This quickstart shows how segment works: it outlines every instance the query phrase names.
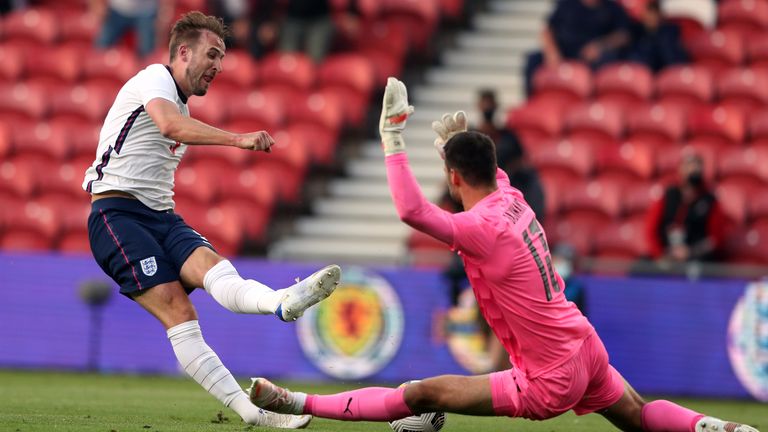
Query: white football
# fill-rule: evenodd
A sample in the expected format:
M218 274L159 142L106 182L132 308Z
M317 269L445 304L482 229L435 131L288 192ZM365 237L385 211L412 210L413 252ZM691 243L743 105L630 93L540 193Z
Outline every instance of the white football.
M446 416L444 412L431 412L413 416L389 422L389 424L393 431L398 432L436 432L442 429L444 425Z
M412 416L389 422L390 427L396 432L436 432L441 430L444 426L446 417L444 412L430 412ZM418 382L418 380L412 380L399 385L401 387L411 383Z

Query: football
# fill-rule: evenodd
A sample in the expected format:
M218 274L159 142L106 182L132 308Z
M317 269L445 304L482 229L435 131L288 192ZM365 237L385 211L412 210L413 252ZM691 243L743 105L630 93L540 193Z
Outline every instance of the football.
M436 432L441 430L444 426L446 417L444 412L430 412L412 416L389 422L389 424L393 431L398 432ZM412 380L399 385L401 387L411 383L418 382L418 380Z
M389 422L389 424L393 431L398 432L435 432L440 430L443 428L445 421L445 412L431 412L413 416Z

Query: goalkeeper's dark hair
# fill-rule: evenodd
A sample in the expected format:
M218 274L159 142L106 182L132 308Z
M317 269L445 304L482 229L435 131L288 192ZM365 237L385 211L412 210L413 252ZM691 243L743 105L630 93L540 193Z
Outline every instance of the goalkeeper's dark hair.
M495 145L490 137L480 132L470 131L456 134L447 141L444 147L446 167L457 171L469 185L475 187L494 186L497 167L496 152Z

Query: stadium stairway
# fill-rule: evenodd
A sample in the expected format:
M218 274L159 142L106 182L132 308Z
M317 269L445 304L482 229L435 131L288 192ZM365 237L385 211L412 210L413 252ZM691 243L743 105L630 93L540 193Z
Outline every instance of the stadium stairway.
M496 89L500 104L499 116L524 100L522 68L527 53L538 46L538 34L545 17L552 8L553 0L496 0L489 2L488 9L474 16L472 29L457 35L455 46L443 53L441 65L428 69L423 84L410 87L411 102L416 108L404 135L412 168L426 196L434 202L442 195L444 182L442 164L432 145L434 137L430 124L444 113L461 109L469 114L471 123L475 123L477 91L484 88ZM348 176L331 182L328 195L317 199L313 204L313 214L297 221L294 233L274 243L270 249L270 258L310 261L318 260L351 263L402 264L411 261L407 243L412 230L399 221L389 194L380 143L373 140L364 144L359 156L349 162L346 168Z

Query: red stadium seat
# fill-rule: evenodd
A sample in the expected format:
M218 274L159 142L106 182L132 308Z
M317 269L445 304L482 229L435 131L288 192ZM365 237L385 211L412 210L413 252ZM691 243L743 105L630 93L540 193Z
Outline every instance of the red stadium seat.
M339 98L327 93L313 92L291 101L288 106L289 112L290 123L310 123L319 125L333 131L338 132L342 126L343 118L341 107L342 102Z
M748 119L748 126L750 141L753 145L764 145L768 146L768 107L751 113Z
M397 26L408 35L409 45L417 52L423 53L427 51L431 37L432 37L439 18L438 5L436 1L412 0L386 0L381 11L380 18L391 25Z
M11 125L5 123L0 120L0 160L4 160L13 150L12 129Z
M14 229L12 230L6 230L0 237L0 250L22 252L41 251L50 250L53 246L53 238L45 233L29 229Z
M600 219L596 219L588 216L564 214L553 221L549 221L545 223L545 230L547 234L547 238L550 248L566 244L572 246L578 256L588 256L592 254L594 237L601 227L605 225L608 221Z
M687 45L707 32L707 30L701 21L692 17L677 15L668 15L664 18L669 22L677 26L680 30L680 34L684 44Z
M247 201L264 209L270 212L276 203L277 195L277 188L278 178L273 178L270 172L262 167L256 166L226 173L214 174L218 189L220 192L220 201L227 201L231 200L242 201Z
M573 107L565 113L565 123L569 138L591 142L595 147L600 148L615 146L617 141L622 137L624 130L624 124L622 115L619 110L599 102L594 102Z
M621 201L622 213L627 217L644 217L652 203L660 199L663 193L663 186L658 183L653 183L645 181L629 183L622 186L621 197Z
M718 182L715 191L719 205L730 222L738 226L744 224L747 217L747 208L746 203L749 196L749 192L755 192L738 183L730 182Z
M252 56L248 52L238 49L228 50L222 62L222 72L216 76L212 87L223 85L230 86L245 92L255 86L258 81L258 67Z
M6 41L11 40L15 42L20 41L28 41L41 46L54 44L59 36L59 18L50 10L42 8L24 8L9 13L2 20L3 37Z
M69 118L53 118L48 122L52 129L65 136L67 143L67 149L66 153L71 158L79 158L85 156L93 160L99 141L100 130L102 125L98 122L93 122L73 121Z
M287 125L285 129L289 135L296 138L298 142L305 146L309 146L308 151L313 162L322 165L327 165L332 164L336 156L336 152L339 142L339 134L325 128L318 124L312 123L299 122Z
M306 92L315 84L316 78L316 73L315 66L310 58L303 54L297 53L274 53L265 57L260 64L262 82L271 87L281 87L285 94L292 95L302 94Z
M13 82L20 80L24 76L25 70L25 60L24 51L19 47L8 44L2 44L0 47L0 62L3 66L0 70L0 76L4 81Z
M718 29L727 32L734 32L743 38L751 36L763 30L768 29L768 2L761 0L726 0L719 3L718 10Z
M366 48L360 51L360 54L367 58L369 62L375 66L373 71L376 86L382 89L385 85L389 76L400 76L403 69L403 58L397 54L391 52L385 49L373 48Z
M686 131L686 120L683 112L657 104L641 106L627 113L627 135L629 140L638 140L648 142L653 142L660 146L673 144L679 142L683 137Z
M205 163L190 165L183 165L178 168L176 172L174 190L175 194L192 199L200 204L211 204L218 193L217 180L215 176L210 175L205 168Z
M192 97L188 99L188 106L191 117L213 126L220 127L228 120L231 107L234 102L234 97L241 96L241 92L230 94L214 83L204 97Z
M304 138L288 130L279 130L272 133L276 143L271 154L267 155L256 160L256 166L265 169L270 175L280 179L277 185L280 199L287 203L298 203L304 178L305 178L309 161L308 147L310 143L302 142Z
M572 62L566 62L550 67L541 67L535 72L533 85L534 89L533 100L550 99L559 102L561 106L570 105L586 99L592 94L592 76L588 67L582 63Z
M764 247L768 239L768 225L764 224L756 224L750 227L735 230L728 238L726 245L726 255L729 262L734 263L743 264L764 265L768 264L768 248Z
M67 131L60 127L44 122L39 122L30 127L14 128L12 134L15 151L18 154L37 154L54 161L63 160L69 155L70 150Z
M744 115L739 110L722 106L701 106L691 111L688 118L689 139L701 141L705 140L714 142L723 145L736 144L743 142L746 136L746 127Z
M331 92L336 94L343 100L342 109L345 121L356 127L361 127L366 118L367 109L374 85L374 79L373 66L367 58L359 54L340 54L327 58L319 68L319 85L323 93Z
M768 105L768 75L763 71L746 68L736 68L723 73L717 83L717 91L721 105L738 109L745 113L753 111L764 106Z
M746 203L747 209L748 219L753 222L758 221L763 221L768 220L768 194L762 193L758 193L750 196Z
M91 250L88 231L85 227L80 229L69 229L64 231L58 236L58 240L56 242L56 250L57 250L63 253L72 254L89 254Z
M60 21L67 24L60 27L59 32L59 38L62 43L80 43L87 44L92 46L100 30L99 23L93 14L73 9L68 9L57 12L57 14L60 18Z
M198 204L180 199L177 203L177 209L179 213L191 227L205 236L221 255L228 257L236 255L240 251L244 231L242 225L243 215L241 211L228 207L222 207L211 205Z
M713 98L714 94L713 78L710 72L700 66L670 66L661 71L656 78L656 85L657 99L660 103L673 109L682 109L687 110L697 105L710 102Z
M104 50L92 50L83 60L83 70L84 78L91 82L103 82L110 83L114 86L121 86L139 71L139 64L134 53L131 49L123 47L117 47Z
M244 122L252 122L254 125L252 130L264 130L271 131L283 125L287 117L286 102L284 94L266 89L258 89L248 92L242 92L236 95L231 95L227 103L229 107L229 117L230 121Z
M518 135L526 147L530 148L545 140L550 140L558 136L562 130L563 126L563 119L559 110L560 106L556 105L551 106L543 103L528 103L508 111L506 125Z
M18 197L25 198L30 198L35 189L35 179L33 173L20 168L18 163L14 159L6 160L0 161L0 188L0 192L4 191Z
M568 193L562 196L562 209L572 216L578 213L599 220L609 220L614 219L619 216L621 212L620 193L619 185L609 182L604 182L593 180L586 183L575 184L568 188Z
M768 148L762 147L749 147L747 148L735 147L725 149L717 156L717 174L721 179L730 178L742 178L756 182L758 184L768 180Z
M744 46L740 36L736 34L716 30L705 34L691 41L688 45L688 49L695 63L708 69L717 75L721 71L742 64L746 56Z
M750 67L765 71L768 67L768 31L763 31L758 35L751 37L746 45L747 55Z
M14 125L16 127L40 120L44 119L47 115L49 111L49 106L47 96L41 87L28 85L24 83L0 82L0 117L8 124Z
M25 56L25 67L27 78L31 80L35 79L40 80L44 78L63 84L67 83L71 84L77 81L81 77L83 57L78 52L71 48L63 48L53 45L40 50L34 55L29 55Z
M594 256L605 259L636 259L648 254L647 242L645 234L645 223L641 217L622 221L617 221L599 229L595 234L594 243Z
M618 107L625 113L638 106L642 105L649 100L654 90L654 83L653 74L647 66L637 63L617 63L602 68L595 74L595 95L598 100L606 105Z
M542 172L542 176L546 177L545 173L561 172L576 180L588 177L592 173L594 162L594 155L590 152L577 150L580 144L569 140L558 140L539 143L539 144L528 149L531 162Z
M85 170L80 166L68 162L60 164L49 171L38 173L36 183L39 198L41 193L55 193L76 201L79 197L82 201L87 197L87 193L83 190L82 186Z
M626 142L618 146L607 147L598 153L595 158L596 175L604 182L609 180L620 185L639 180L649 180L654 173L655 165L653 159L654 155L647 147L636 146L631 142Z
M51 109L50 115L62 121L69 121L73 123L92 123L103 122L115 96L111 87L106 87L98 83L90 83L90 82L82 85L66 86L54 90L54 92L50 97Z

